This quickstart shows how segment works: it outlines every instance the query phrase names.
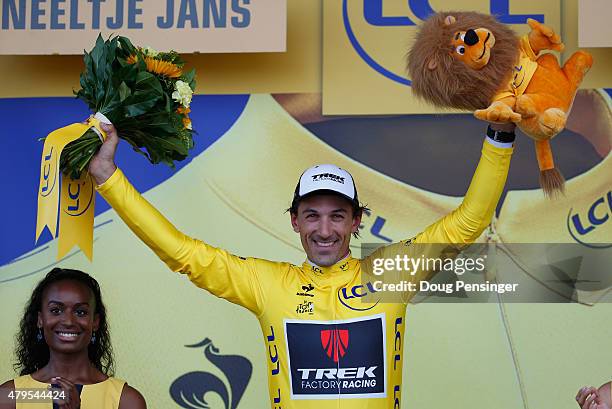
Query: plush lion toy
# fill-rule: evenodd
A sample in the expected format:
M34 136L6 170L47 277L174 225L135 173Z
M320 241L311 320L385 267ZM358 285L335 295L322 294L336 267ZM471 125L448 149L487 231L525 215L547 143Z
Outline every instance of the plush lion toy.
M520 38L509 28L491 16L474 12L441 12L433 15L422 24L408 56L408 68L412 81L412 88L416 95L436 105L475 111L474 115L479 119L497 123L514 122L526 134L535 140L536 152L540 170L540 184L547 195L563 191L564 179L560 172L555 168L549 140L563 130L576 92L584 76L594 62L591 55L583 51L576 51L561 68L555 56L550 53L539 55L543 50L563 51L564 46L559 36L551 28L532 19L527 20L532 32Z

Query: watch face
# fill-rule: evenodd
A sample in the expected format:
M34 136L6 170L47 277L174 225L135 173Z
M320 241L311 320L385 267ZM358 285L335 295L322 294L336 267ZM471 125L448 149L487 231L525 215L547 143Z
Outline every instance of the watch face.
M487 135L491 138L496 141L503 141L504 139L513 138L515 134L513 133L515 132L509 132L497 130L493 129L490 125L487 128Z
M500 142L510 142L514 140L514 134L512 133L501 131L493 131L494 134L493 137L494 140Z

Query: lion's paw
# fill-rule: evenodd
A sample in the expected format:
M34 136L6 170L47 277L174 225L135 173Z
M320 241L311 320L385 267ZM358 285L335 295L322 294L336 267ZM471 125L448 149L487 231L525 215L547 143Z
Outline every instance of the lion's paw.
M551 138L561 132L564 128L567 120L567 116L565 112L558 108L549 108L541 114L538 118L538 123L539 127L543 134L550 138Z
M521 121L521 115L513 111L507 104L500 102L493 102L488 108L481 110L477 110L474 112L474 116L479 119L484 121L500 123L519 122Z
M529 118L537 115L537 108L535 103L529 95L524 94L517 97L515 105L515 111L520 114L524 118Z
M528 19L527 22L532 31L529 34L529 40L532 47L538 50L542 50L546 49L555 50L560 52L564 50L564 45L561 40L561 38L552 28L533 19Z

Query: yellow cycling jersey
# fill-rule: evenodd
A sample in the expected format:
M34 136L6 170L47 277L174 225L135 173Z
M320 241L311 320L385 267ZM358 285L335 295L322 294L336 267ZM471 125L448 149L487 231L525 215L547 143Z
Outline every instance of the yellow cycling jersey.
M217 296L249 309L259 320L267 350L270 403L273 408L388 408L400 407L406 303L409 297L398 303L364 302L365 297L375 292L371 282L362 281L362 268L367 267L373 257L390 257L411 253L414 243L451 243L457 248L474 241L489 224L504 186L513 148L495 146L488 141L483 144L482 156L465 198L460 206L413 238L381 248L363 260L349 256L330 267L319 267L306 261L302 265L239 257L182 234L138 193L119 169L97 189L137 236L142 240L173 270L187 275L193 283ZM430 272L422 270L411 278L416 281L429 278Z

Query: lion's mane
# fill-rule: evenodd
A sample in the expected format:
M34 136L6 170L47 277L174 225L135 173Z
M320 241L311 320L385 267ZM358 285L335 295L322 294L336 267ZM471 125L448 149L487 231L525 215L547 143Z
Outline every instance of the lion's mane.
M495 94L509 81L513 66L517 60L519 51L518 37L512 30L489 15L473 12L441 12L433 15L422 24L418 32L414 43L408 55L408 70L412 80L413 91L419 97L439 106L470 110L483 109L489 106ZM474 70L451 56L454 51L451 41L455 32L478 28L485 28L491 31L495 37L495 44L491 51L491 56L488 64L480 70ZM444 25L444 19L450 15L454 16L457 20L449 25ZM432 59L438 64L433 70L428 68L428 63Z

